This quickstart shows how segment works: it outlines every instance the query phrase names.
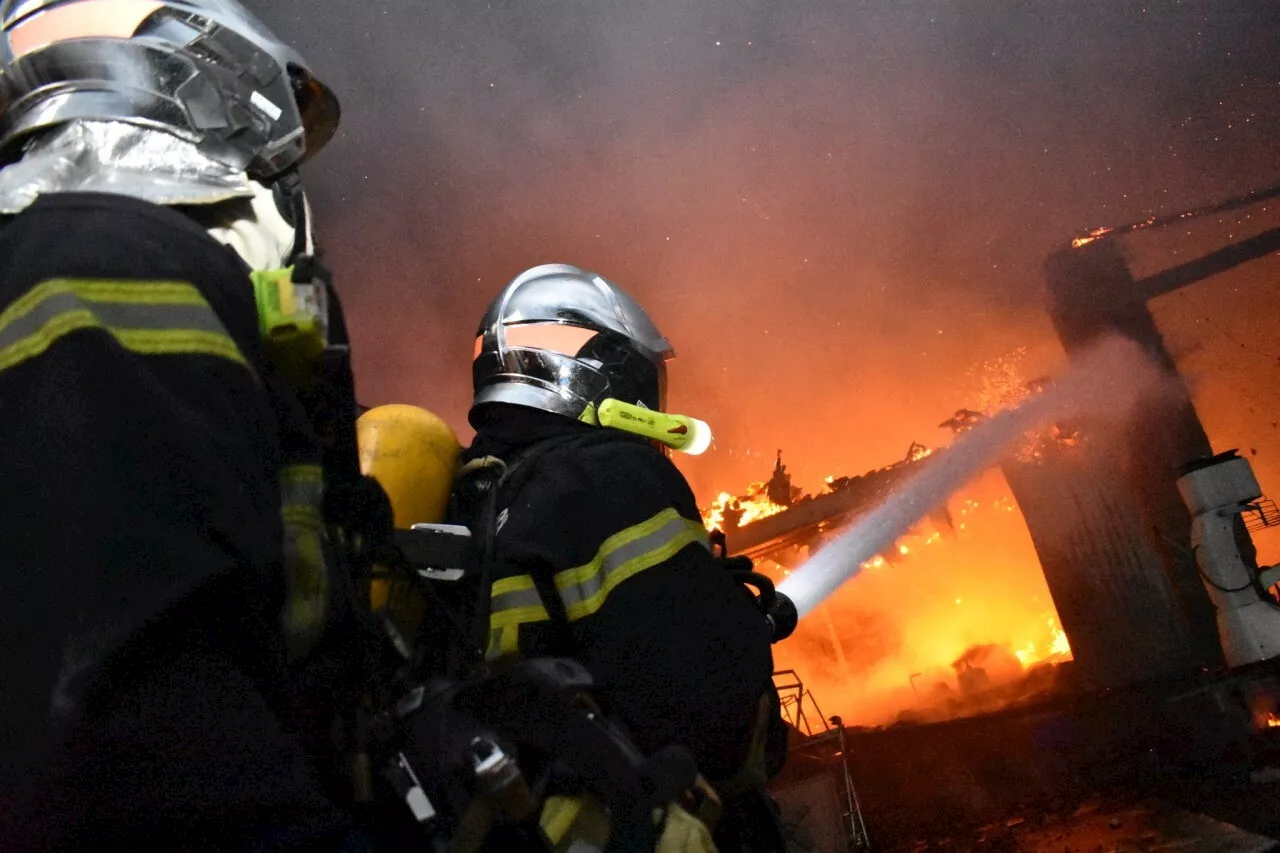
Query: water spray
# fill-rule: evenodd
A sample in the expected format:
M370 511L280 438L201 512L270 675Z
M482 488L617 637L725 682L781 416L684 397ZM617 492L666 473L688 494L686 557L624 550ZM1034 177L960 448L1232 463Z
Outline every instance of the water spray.
M1124 418L1143 392L1155 387L1164 379L1139 346L1127 340L1111 338L1080 358L1049 387L1015 407L999 411L962 434L946 452L928 461L913 477L787 577L776 591L793 602L799 617L804 617L861 570L861 566L889 547L969 481L996 462L1005 449L1027 433L1063 416L1085 414Z

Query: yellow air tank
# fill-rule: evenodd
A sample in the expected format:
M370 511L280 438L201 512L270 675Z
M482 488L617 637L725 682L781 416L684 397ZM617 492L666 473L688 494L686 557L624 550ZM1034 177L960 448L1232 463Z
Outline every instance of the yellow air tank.
M443 419L431 412L415 406L400 404L389 404L370 409L359 418L356 425L362 473L377 480L390 498L396 529L407 529L418 523L438 523L443 520L453 486L461 447L455 433ZM389 589L387 580L375 580L371 592L371 603L376 611L388 605Z

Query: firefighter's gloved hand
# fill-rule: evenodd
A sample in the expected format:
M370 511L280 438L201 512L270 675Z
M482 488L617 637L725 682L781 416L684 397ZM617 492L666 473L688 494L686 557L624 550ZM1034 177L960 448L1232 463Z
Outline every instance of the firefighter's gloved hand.
M743 556L723 558L723 567L736 574L744 572L749 573L753 571L754 567L754 563L750 558Z
M798 622L798 612L793 602L786 596L778 592L769 578L754 571L754 562L745 556L721 558L721 563L742 586L745 592L753 597L754 602L769 625L773 643L778 642L793 634ZM759 593L752 593L753 587Z

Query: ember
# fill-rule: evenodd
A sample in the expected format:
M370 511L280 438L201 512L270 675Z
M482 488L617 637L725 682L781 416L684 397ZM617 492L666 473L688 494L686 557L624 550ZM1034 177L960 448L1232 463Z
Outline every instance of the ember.
M1101 227L1092 230L1082 237L1078 237L1072 240L1072 248L1079 248L1090 243L1111 231L1109 227Z

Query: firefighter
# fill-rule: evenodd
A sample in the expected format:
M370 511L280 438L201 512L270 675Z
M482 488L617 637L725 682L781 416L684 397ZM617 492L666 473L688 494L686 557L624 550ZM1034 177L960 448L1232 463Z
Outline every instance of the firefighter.
M756 802L766 776L781 768L786 740L772 683L771 635L751 595L713 558L691 489L664 452L642 437L597 425L595 413L607 398L662 412L666 404L666 364L673 350L642 308L617 285L572 265L538 265L515 278L489 307L478 332L473 363L474 401L468 417L477 435L462 457L464 473L498 465L502 478L487 493L460 481L456 513L484 534L481 547L488 588L482 645L485 658L564 656L579 660L594 677L597 700L623 723L640 749L650 755L671 744L686 747L726 800L725 832L745 823L734 803Z
M323 752L345 684L358 693L370 633L355 610L331 529L342 495L358 492L353 396L342 315L315 252L297 166L323 148L338 124L338 102L304 62L234 0L5 0L0 5L0 510L0 706L0 849L322 849L361 837L326 774Z

